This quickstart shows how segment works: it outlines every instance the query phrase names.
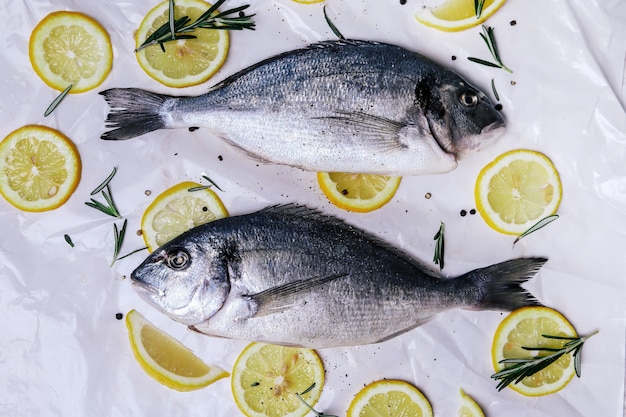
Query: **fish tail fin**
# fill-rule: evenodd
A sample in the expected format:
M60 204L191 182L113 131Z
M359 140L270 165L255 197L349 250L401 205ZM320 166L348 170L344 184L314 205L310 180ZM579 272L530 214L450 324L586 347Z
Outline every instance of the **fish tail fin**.
M105 122L105 127L114 129L101 134L101 139L108 140L126 140L156 130L167 127L163 116L165 102L172 97L134 88L114 88L100 92L104 97L111 109Z
M538 306L542 304L530 293L520 286L533 277L548 260L544 258L520 258L500 263L471 271L460 278L464 278L465 286L469 280L472 295L472 299L466 308L478 310L500 310L511 311L524 306Z

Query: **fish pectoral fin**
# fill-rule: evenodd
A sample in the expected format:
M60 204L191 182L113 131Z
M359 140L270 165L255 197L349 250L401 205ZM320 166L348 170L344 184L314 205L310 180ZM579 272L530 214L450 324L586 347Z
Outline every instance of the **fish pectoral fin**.
M256 294L243 296L256 305L256 310L253 316L258 317L283 311L301 300L304 295L312 289L344 277L349 274L336 274L330 276L299 280L282 285L270 288Z
M391 148L396 148L406 146L402 143L400 131L407 125L405 123L374 115L362 112L348 112L340 111L335 114L330 116L315 117L318 120L323 120L329 123L329 128L338 131L345 130L346 133L354 132L358 132L360 140L375 140L386 144Z

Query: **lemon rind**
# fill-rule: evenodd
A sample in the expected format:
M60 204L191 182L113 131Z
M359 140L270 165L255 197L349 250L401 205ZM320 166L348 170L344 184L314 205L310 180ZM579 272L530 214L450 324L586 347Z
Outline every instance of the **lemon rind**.
M148 230L147 226L151 224L158 212L164 208L177 194L182 192L189 193L188 189L201 186L200 184L190 181L186 181L175 185L167 189L157 196L144 211L141 222L142 234L143 240L147 247L149 252L153 251L159 246L153 236ZM221 199L215 192L208 188L206 189L193 192L193 196L197 197L210 204L210 210L219 218L227 217L229 214Z
M104 53L104 61L98 64L98 71L88 79L82 79L71 87L69 94L77 94L92 90L103 83L112 69L113 57L113 51L110 36L101 24L89 16L79 12L65 11L55 11L43 18L34 28L29 39L29 59L34 70L41 79L50 87L58 91L64 91L70 83L53 72L45 59L42 47L43 41L50 33L53 28L62 25L71 25L81 21L81 27L89 26L92 30L88 31L90 34L99 33L95 38Z
M76 190L80 181L82 172L82 164L79 151L75 144L66 136L57 130L45 126L37 125L26 125L15 130L5 137L0 144L0 154L3 155L8 152L12 145L27 135L32 135L41 140L49 140L56 144L63 144L64 148L58 148L61 153L67 158L66 166L70 175L67 180L63 183L53 198L31 202L24 201L17 192L9 186L7 175L0 175L0 193L6 201L18 209L29 212L43 212L53 210L58 208L67 202Z
M370 212L378 209L385 205L394 197L403 177L397 176L391 176L386 185L377 195L377 197L372 199L354 199L345 197L336 191L336 183L330 179L329 173L323 172L317 173L318 184L321 190L328 200L336 206L342 209L355 212L364 213Z
M443 31L450 32L456 32L466 30L481 24L483 23L499 10L507 0L500 1L502 2L496 1L483 10L479 18L476 18L475 16L459 20L451 21L444 20L437 17L432 13L433 9L427 7L417 12L415 15L416 20L426 26ZM444 23L446 22L456 22L454 23Z
M201 84L211 78L223 65L227 57L230 44L230 37L227 30L219 30L220 38L219 49L223 52L221 58L217 59L208 67L202 72L194 76L189 76L179 79L169 77L163 73L163 71L155 68L148 62L145 56L145 49L136 52L136 58L140 66L148 76L166 86L174 88L182 88L195 86ZM148 12L140 24L135 36L137 49L146 38L152 22L162 15L168 10L169 4L166 0L157 5ZM206 9L212 5L202 0L181 0L175 4L184 8L188 4L193 3ZM153 48L160 48L157 44Z
M192 352L178 341L166 333L159 330L141 314L134 309L127 313L126 320L131 345L134 356L144 371L150 376L161 384L178 391L191 391L203 388L215 382L220 379L228 377L229 373L220 367L215 365L206 365L210 370L206 375L198 377L183 377L161 367L148 353L143 345L136 341L141 340L141 331L144 326L150 326L156 329L165 338L169 339L194 356ZM203 362L202 360L196 357L199 361Z
M252 342L244 348L237 358L233 367L231 379L231 388L235 402L240 411L247 417L266 417L266 414L257 412L249 407L244 401L245 395L239 388L241 385L241 376L246 366L247 360L268 344L260 342ZM307 403L312 407L316 404L320 397L324 384L324 368L321 360L318 354L312 349L296 348L302 351L308 360L312 360L317 364L312 368L316 371L315 376L315 386L308 393ZM282 417L304 417L311 411L306 405L302 404L299 408L288 414Z
M559 174L551 160L545 155L537 151L522 149L518 149L503 153L488 164L481 170L477 178L474 191L476 207L481 216L488 226L501 233L511 235L519 235L527 230L542 218L556 213L560 205L562 198L562 185ZM554 188L554 198L549 205L546 206L542 215L523 224L511 224L503 221L499 221L499 214L488 205L484 203L487 199L489 183L488 179L493 177L492 173L496 172L505 166L509 165L513 160L521 160L537 162L544 168L551 173L551 177L557 180L551 184Z
M408 395L415 403L419 405L422 410L422 417L433 417L432 407L426 396L417 388L406 381L390 379L384 379L371 383L359 391L355 396L349 406L347 413L347 417L358 417L360 412L374 395L387 393L393 391L399 391Z

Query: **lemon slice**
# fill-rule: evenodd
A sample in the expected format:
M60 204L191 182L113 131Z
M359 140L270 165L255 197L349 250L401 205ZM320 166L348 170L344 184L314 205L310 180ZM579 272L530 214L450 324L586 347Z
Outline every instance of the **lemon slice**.
M460 391L461 399L461 406L458 413L459 417L484 417L484 413L480 407L473 398L468 395L461 389Z
M352 401L347 412L347 417L389 417L396 416L429 417L433 416L431 405L425 396L416 388L412 385L406 382L398 380L381 380L368 385L359 392Z
M475 190L475 198L478 211L490 227L502 233L518 235L524 232L544 217L554 214L558 209L562 195L562 186L558 172L549 158L541 153L529 150L512 150L501 155L481 170L476 181Z
M157 196L144 212L141 223L142 236L150 252L190 229L217 219L227 217L228 213L221 200L215 192L207 188L196 191L189 191L202 186L194 182L182 182L168 189Z
M426 7L420 10L415 16L418 21L423 24L443 31L461 31L478 25L482 23L490 17L504 4L506 0L485 0L482 11L479 18L476 17L475 3L474 0L446 0L441 4L433 8Z
M562 348L566 341L546 338L541 335L572 337L577 337L575 329L560 313L552 309L544 307L523 307L509 314L500 324L496 330L492 346L492 359L494 368L497 372L504 369L504 364L499 363L502 359L513 358L525 359L533 357L538 353L521 348L523 347ZM542 370L524 379L518 383L513 383L507 386L520 393L529 396L538 396L545 395L559 391L567 385L575 374L574 360L571 354L566 354Z
M322 191L329 200L338 207L348 210L358 212L369 212L379 208L386 204L395 194L401 181L401 177L395 176L386 176L375 174L331 173L321 172L317 174L318 182Z
M125 318L132 350L136 359L148 375L167 387L180 391L191 391L205 387L218 380L227 377L228 373L218 366L206 364L178 341L154 326L143 316L135 310L131 310Z
M81 163L80 156L76 147L69 138L57 131L47 127L35 125L28 125L11 132L0 144L0 194L12 205L24 211L39 212L55 209L65 203L75 191L80 180L81 172Z
M303 417L309 413L310 409L295 394L302 394L302 399L309 405L313 407L320 397L324 382L324 368L318 355L314 350L301 348L279 346L255 342L247 346L237 358L232 372L231 387L236 404L244 415L248 417Z
M100 24L91 18L81 13L65 11L58 11L49 14L37 24L30 37L29 48L29 58L34 70L46 84L57 90L62 91L72 84L71 93L80 93L93 89L102 83L111 70L113 57L112 47L109 35Z
M167 86L180 88L199 84L209 79L222 65L227 57L229 46L229 36L227 30L217 29L197 29L191 33L197 39L183 39L164 43L165 52L157 45L152 45L138 51L136 56L140 66L149 76ZM157 29L169 20L169 1L165 0L150 10L141 23L136 34L137 48ZM176 0L175 5L175 20L187 15L193 22L212 5L201 0Z

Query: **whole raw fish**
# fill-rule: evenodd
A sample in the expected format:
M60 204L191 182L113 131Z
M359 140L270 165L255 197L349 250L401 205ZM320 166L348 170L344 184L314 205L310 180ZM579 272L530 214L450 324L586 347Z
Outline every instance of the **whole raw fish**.
M112 89L101 92L112 109L106 120L106 126L113 129L101 135L102 139L113 140L129 139L158 129L204 127L259 160L298 167L310 171L369 173L404 175L444 173L456 168L458 159L467 151L478 149L491 143L504 132L504 120L485 95L454 72L420 55L397 46L375 42L342 40L324 42L269 58L233 75L211 88L209 92L197 97L173 97L135 89Z
M143 298L173 319L207 335L314 348L368 344L386 340L419 326L438 313L452 308L512 310L522 306L539 304L534 297L520 286L535 274L547 259L537 258L517 259L474 270L454 279L443 278L414 259L374 237L337 219L303 207L290 205L270 208L251 214L222 219L194 228L154 251L131 275L133 285Z

